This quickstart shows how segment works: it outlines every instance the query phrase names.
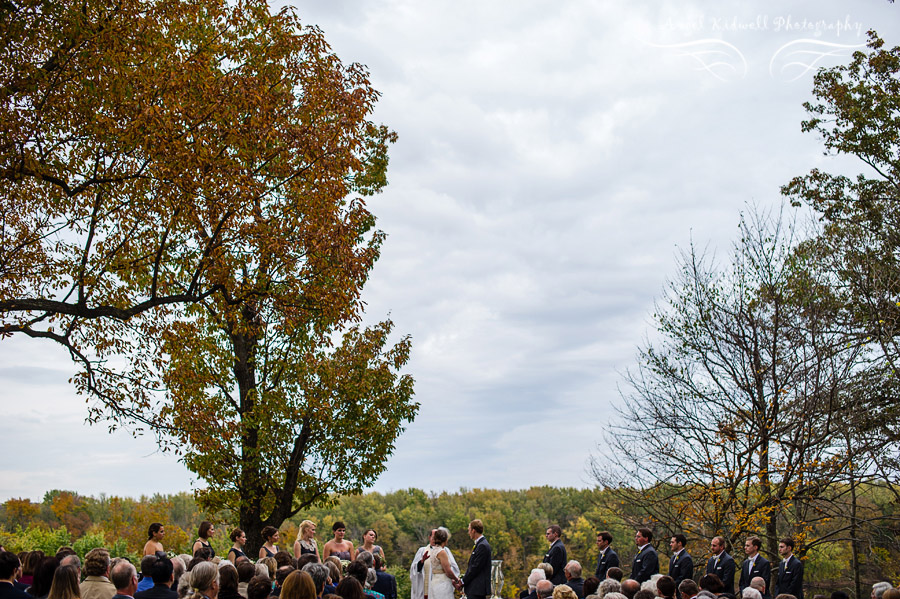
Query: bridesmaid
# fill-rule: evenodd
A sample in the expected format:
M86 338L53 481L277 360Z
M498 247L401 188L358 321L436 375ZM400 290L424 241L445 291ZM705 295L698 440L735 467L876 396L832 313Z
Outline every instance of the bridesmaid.
M164 535L164 526L160 523L152 523L148 529L148 540L145 544L143 550L143 556L154 555L158 552L165 552L161 541Z
M304 520L300 525L297 537L293 546L294 556L298 559L304 554L314 554L319 562L321 562L319 552L315 538L316 530L316 524L309 520Z
M265 543L260 547L259 554L259 559L267 557L273 557L279 550L276 544L279 541L280 537L278 529L272 526L265 526L261 532L262 537L265 539Z
M343 522L337 520L332 526L334 538L326 543L323 551L325 559L333 555L344 561L351 561L356 558L353 543L344 539L346 528Z
M229 550L227 557L227 559L233 563L240 557L246 557L246 555L242 550L242 549L246 542L246 533L239 528L235 528L230 534L230 538L233 542L233 546Z
M377 539L377 532L373 529L370 528L365 531L363 538L363 543L356 552L364 550L370 552L374 555L379 554L384 559L383 549L379 546L374 544Z
M208 549L210 554L208 559L215 557L215 552L211 546L210 539L215 535L215 529L213 523L204 520L200 525L198 532L198 538L193 545L192 550L193 555L196 556L198 551L202 549Z

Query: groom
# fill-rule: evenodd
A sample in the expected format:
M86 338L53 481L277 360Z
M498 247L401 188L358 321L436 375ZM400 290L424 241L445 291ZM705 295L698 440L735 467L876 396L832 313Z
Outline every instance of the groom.
M481 520L476 519L471 521L468 527L468 534L475 544L469 560L466 573L457 588L464 589L467 599L484 599L491 595L491 584L490 580L491 568L491 548L487 540L483 535L484 527Z

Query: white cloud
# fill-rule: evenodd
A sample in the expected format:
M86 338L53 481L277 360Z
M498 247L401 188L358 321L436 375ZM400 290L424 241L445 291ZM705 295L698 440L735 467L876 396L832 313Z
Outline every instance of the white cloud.
M401 135L391 152L390 187L369 202L388 238L365 292L369 323L391 315L397 333L413 336L413 354L407 370L414 375L421 412L400 440L377 489L417 486L434 490L469 487L585 484L584 463L615 410L621 371L629 367L647 330L648 314L675 266L675 250L690 243L726 250L736 235L738 215L747 202L775 205L780 185L813 167L860 166L822 158L818 139L800 132L803 101L810 99L811 77L792 82L769 76L770 57L787 42L806 34L775 27L789 15L835 22L851 10L846 3L667 1L530 2L509 0L324 2L305 0L297 9L306 22L319 24L341 59L366 63L382 96L375 116ZM48 489L67 485L83 493L132 493L188 489L191 478L171 455L154 454L151 441L82 425L84 402L73 395L64 354L39 343L0 341L0 381L6 387L1 405L17 425L0 442L0 450L29 451L29 460L0 475L0 496L38 496ZM740 51L727 59L747 70L719 80L678 50L659 46L709 38L726 42ZM854 3L849 20L877 28L891 45L900 43L900 24L890 3ZM825 31L817 38L859 42L856 33Z

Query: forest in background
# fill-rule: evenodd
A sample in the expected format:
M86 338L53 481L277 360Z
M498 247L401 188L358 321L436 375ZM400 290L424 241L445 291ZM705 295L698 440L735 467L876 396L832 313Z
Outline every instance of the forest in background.
M337 498L335 506L309 509L281 526L282 546L290 550L303 518L317 522L320 547L330 538L331 524L339 519L347 525L347 537L358 546L365 528L375 528L391 572L397 577L400 597L408 595L408 569L417 548L423 545L431 528L442 524L453 532L449 545L463 570L472 546L465 529L472 518L482 518L496 559L502 559L505 578L504 597L513 597L523 587L529 570L540 562L548 547L543 534L549 524L560 524L569 558L582 562L586 576L592 574L596 561L596 531L610 530L627 573L635 549L633 540L634 522L642 511L641 506L621 503L620 495L607 490L543 487L520 490L462 489L457 492L428 493L414 488L384 494L375 492ZM176 553L188 551L202 519L213 519L220 526L212 543L218 555L225 555L231 544L227 535L235 526L229 514L202 514L190 493L133 498L83 496L71 491L52 490L39 503L24 499L9 499L0 506L0 543L12 551L39 549L53 553L60 545L73 545L81 555L94 546L105 545L115 554L137 559L145 541L148 524L159 521L167 527L163 546ZM892 518L897 506L892 495L871 487L859 494L866 510L884 515L883 520L874 519L864 544L863 576L867 584L884 579L897 583L900 554L897 523ZM817 545L806 553L806 587L825 592L839 589L852 590L849 541L839 539ZM650 523L656 535L653 541L660 555L662 573L668 569L668 535L679 527L674 523ZM689 538L688 549L700 568L709 554L709 539ZM837 520L818 523L810 534L822 538L845 524ZM743 555L739 546L728 548L739 562Z

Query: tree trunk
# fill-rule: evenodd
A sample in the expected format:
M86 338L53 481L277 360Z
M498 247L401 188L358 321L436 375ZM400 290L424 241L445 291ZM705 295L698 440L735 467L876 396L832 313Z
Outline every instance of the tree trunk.
M852 456L849 460L848 471L850 478L851 510L851 524L850 528L851 546L851 565L853 573L855 595L855 599L862 599L859 556L858 524L857 517L857 509L856 480L854 469L854 462ZM848 456L852 455L852 450L850 438L846 437Z

